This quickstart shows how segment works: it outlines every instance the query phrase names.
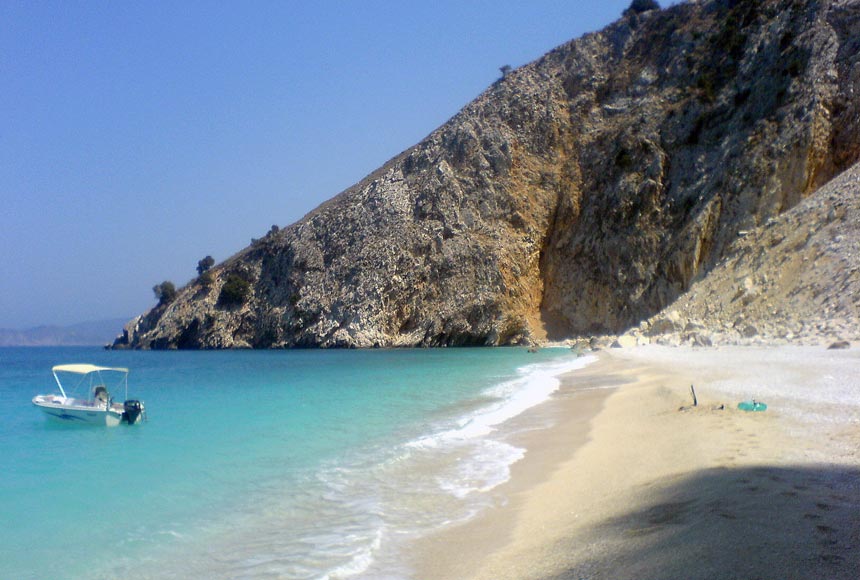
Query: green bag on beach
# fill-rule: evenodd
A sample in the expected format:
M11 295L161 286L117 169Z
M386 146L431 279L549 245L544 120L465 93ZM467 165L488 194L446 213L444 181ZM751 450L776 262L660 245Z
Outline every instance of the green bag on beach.
M767 404L753 400L751 401L743 401L738 404L738 409L746 411L754 411L752 412L765 411L767 408Z

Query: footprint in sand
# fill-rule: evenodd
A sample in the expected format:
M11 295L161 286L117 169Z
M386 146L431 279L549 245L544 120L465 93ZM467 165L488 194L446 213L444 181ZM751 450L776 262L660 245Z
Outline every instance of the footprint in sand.
M844 558L840 555L834 554L820 554L819 559L823 562L829 564L838 564L842 562Z
M683 523L685 519L686 514L694 503L694 499L680 502L669 502L652 507L646 514L647 522L652 525L659 525Z
M707 504L708 510L711 514L714 514L722 518L732 520L737 519L737 515L731 509L733 506L728 502L717 500Z

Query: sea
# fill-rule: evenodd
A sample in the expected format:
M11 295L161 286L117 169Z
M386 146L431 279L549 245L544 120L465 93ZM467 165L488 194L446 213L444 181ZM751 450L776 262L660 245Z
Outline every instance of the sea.
M566 348L545 348L533 353L524 348L229 351L107 351L93 347L0 348L0 579L204 578L360 579L414 578L409 549L421 537L471 519L490 506L505 502L498 489L527 450L512 443L523 423L509 421L550 398L559 387L559 376L589 363ZM34 395L57 392L50 367L68 362L130 368L128 397L145 401L147 422L131 426L103 427L71 425L48 418L30 403ZM110 394L119 402L127 395L114 391Z

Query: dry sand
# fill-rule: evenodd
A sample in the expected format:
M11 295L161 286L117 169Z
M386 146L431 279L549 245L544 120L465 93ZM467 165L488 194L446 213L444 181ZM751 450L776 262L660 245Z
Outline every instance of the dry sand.
M416 577L437 579L760 578L860 578L860 350L832 351L810 347L692 349L653 347L603 352L596 363L567 377L557 396L539 411L552 418L553 427L525 432L521 442L529 451L514 467L511 479L502 490L509 501L462 526L444 531L421 542L416 555ZM736 409L737 402L753 396L770 404L765 413L746 413ZM695 384L699 405L693 409L690 385Z

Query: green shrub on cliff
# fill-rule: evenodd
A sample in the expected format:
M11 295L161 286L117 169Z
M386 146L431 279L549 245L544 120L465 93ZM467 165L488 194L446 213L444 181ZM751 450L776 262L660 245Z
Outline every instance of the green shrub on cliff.
M656 0L633 0L628 8L622 14L627 15L633 13L640 13L652 10L659 10L660 6Z
M215 262L211 255L207 255L206 257L198 261L197 269L198 275L202 276L206 272L215 264Z
M152 288L159 305L166 305L172 302L176 298L177 292L173 283L169 281L165 281L160 284L157 284Z
M218 304L226 306L244 304L250 290L250 282L237 274L233 273L228 276L222 288L218 300Z

